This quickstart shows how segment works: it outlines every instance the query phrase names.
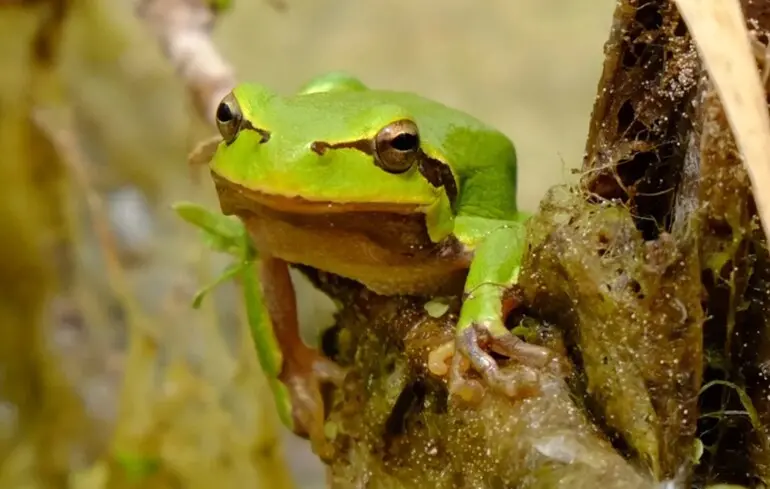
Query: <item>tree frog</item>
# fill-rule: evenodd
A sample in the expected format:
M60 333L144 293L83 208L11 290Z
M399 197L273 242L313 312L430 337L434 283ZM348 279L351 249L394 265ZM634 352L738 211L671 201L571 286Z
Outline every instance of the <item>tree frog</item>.
M463 302L452 344L446 349L453 358L448 370L450 391L461 395L471 382L466 371L470 365L490 387L513 397L535 384L539 369L551 365L554 358L550 350L524 342L505 328L504 320L512 305L508 291L516 283L525 240L524 223L528 216L516 209L517 163L514 145L505 135L465 113L412 93L370 89L357 79L342 73L331 73L315 79L293 96L281 96L262 85L245 83L234 87L217 108L216 121L221 135L209 165L223 214L241 218L260 257L260 273L265 312L257 341L263 368L280 380L284 392L277 396L284 421L298 433L309 437L316 447L323 443L323 403L320 393L321 382L339 382L343 371L300 340L294 292L288 271L289 265L300 264L352 279L380 295L406 294L429 297L463 293ZM504 375L490 351L505 355L520 363L526 375L513 377Z

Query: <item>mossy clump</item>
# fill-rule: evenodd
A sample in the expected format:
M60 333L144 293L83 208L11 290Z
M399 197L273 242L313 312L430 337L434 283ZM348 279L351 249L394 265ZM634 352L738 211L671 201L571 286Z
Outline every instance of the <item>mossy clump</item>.
M337 277L306 270L320 287L345 304L338 317L337 326L327 334L323 343L327 354L350 370L344 390L333 393L327 429L337 452L330 465L330 479L334 488L372 487L431 488L487 487L548 488L565 487L646 488L652 483L618 454L606 438L590 421L568 382L543 373L539 395L519 400L506 399L488 390L478 404L468 405L449 396L445 379L432 375L427 367L429 352L452 338L460 303L459 298L448 298L449 310L439 318L426 311L424 299L409 297L382 297ZM530 331L529 340L549 347L563 355L567 353L560 336L555 330L528 317L518 316L519 330ZM515 363L503 368L516 369Z
M560 325L584 379L586 400L604 427L617 437L619 447L626 446L659 478L671 478L691 459L697 418L697 398L702 376L702 328L704 317L701 302L700 267L691 236L661 233L656 240L645 240L628 209L616 203L592 204L579 193L556 187L549 193L531 224L530 249L525 259L522 281L526 302L538 316Z

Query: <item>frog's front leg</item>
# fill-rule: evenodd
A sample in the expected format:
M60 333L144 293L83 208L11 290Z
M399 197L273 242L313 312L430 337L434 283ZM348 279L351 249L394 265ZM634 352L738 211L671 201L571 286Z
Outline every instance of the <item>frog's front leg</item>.
M344 377L344 370L336 364L305 344L300 335L297 311L295 291L291 280L287 263L277 258L262 256L260 270L263 295L268 314L272 324L272 331L283 359L278 378L287 390L291 406L291 429L298 435L309 438L315 452L324 459L328 446L324 433L325 412L321 392L321 383L330 382L340 386Z
M450 374L450 392L466 399L474 398L479 390L474 382L464 377L463 364L466 359L482 377L488 386L510 397L524 396L536 390L538 382L538 373L545 367L554 367L555 372L559 370L558 359L550 349L524 342L506 328L505 319L517 302L514 290L518 277L525 239L524 225L517 223L512 223L491 231L477 248L466 280L463 303L456 328L455 347ZM506 356L519 364L516 368L502 371L489 351Z

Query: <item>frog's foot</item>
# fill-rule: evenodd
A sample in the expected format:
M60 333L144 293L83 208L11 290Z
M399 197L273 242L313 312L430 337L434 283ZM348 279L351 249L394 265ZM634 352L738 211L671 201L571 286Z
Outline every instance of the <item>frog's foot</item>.
M278 358L282 363L268 364L282 386L274 386L279 393L277 400L282 420L298 435L309 439L314 452L325 461L333 456L333 447L325 437L326 407L324 401L324 384L333 384L341 386L345 376L344 370L329 359L322 356L319 351L306 345L300 336L296 308L296 298L287 263L274 257L263 255L260 261L260 270L264 300L269 315L259 315L267 322L257 328L270 333L273 337L268 339L277 343L281 354ZM267 355L268 359L275 360L275 355ZM261 341L264 337L256 336L256 340Z
M281 381L286 385L291 402L294 433L302 437L309 439L314 452L323 460L330 460L333 456L333 448L326 437L324 429L326 414L326 408L323 395L323 386L330 384L341 388L347 371L327 358L318 355L305 364L305 368L300 370L288 369L287 374Z
M320 382L331 384L338 388L342 387L348 371L333 361L325 357L318 355L313 362L313 371Z
M493 334L488 328L474 324L459 330L454 341L454 349L449 377L449 392L467 401L478 400L484 390L478 382L465 377L469 366L480 374L487 386L508 397L521 398L535 394L538 390L541 370L547 369L556 375L563 375L560 361L549 348L527 343L506 330L500 334ZM493 352L507 357L517 364L513 368L501 369L497 361L489 352ZM438 358L432 358L433 365L437 363Z

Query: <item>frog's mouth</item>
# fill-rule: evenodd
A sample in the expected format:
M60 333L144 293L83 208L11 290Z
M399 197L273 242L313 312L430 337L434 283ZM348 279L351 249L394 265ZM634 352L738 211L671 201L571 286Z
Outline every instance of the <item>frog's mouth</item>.
M403 215L425 213L425 206L409 203L312 201L301 197L290 197L262 192L232 182L212 171L211 174L218 194L222 212L229 215L236 215L246 212L253 212L256 206L262 206L286 213L314 215L321 214L331 214L361 212L382 212Z

